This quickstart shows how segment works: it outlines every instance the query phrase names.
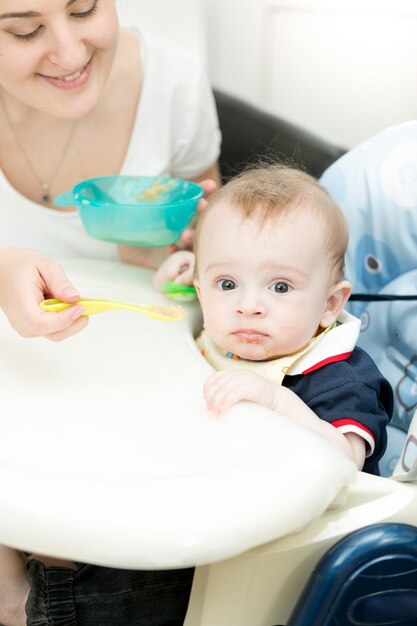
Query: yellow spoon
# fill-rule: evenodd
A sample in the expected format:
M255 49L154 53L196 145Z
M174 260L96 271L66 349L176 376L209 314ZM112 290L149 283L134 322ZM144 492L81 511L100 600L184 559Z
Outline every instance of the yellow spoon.
M47 312L59 312L75 304L84 306L86 310L82 315L89 315L96 314L115 309L124 309L138 312L162 321L175 321L184 318L187 314L186 310L182 307L178 305L174 306L159 306L139 304L124 301L86 298L81 298L78 302L69 304L56 299L47 299L40 303L41 308Z

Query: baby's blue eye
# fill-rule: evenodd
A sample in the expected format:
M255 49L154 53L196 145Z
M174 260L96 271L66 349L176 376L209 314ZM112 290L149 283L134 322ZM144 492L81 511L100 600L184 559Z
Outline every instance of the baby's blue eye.
M233 280L229 279L221 279L216 282L216 284L220 290L224 290L222 291L227 291L236 289L237 285L236 284Z
M272 287L275 292L280 294L288 292L290 288L288 284L285 282L279 281L275 283L274 284Z

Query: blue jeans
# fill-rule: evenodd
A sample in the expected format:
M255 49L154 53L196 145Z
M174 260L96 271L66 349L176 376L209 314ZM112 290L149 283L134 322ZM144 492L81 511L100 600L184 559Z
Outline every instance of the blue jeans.
M84 564L80 564L77 570L54 567L45 567L43 563L33 559L28 565L28 576L30 591L26 606L27 626L181 626L185 620L194 572L193 568L162 571L139 571L115 569Z

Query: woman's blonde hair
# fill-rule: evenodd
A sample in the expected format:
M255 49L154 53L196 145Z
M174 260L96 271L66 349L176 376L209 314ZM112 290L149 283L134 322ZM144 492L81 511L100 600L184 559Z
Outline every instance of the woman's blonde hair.
M198 241L205 221L212 211L221 204L232 208L241 213L243 219L256 219L261 228L279 218L301 210L309 211L324 223L324 250L328 253L335 281L342 280L344 273L344 259L348 243L348 227L342 211L328 193L315 178L304 172L295 168L280 164L268 165L261 164L244 171L210 196L207 207L199 219L195 236L196 272L198 263Z

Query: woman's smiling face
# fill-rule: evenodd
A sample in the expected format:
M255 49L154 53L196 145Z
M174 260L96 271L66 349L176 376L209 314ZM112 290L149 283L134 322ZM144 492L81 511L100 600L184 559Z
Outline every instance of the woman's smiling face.
M0 85L4 92L23 103L59 118L77 119L91 113L98 104L111 70L118 40L119 28L114 0L18 0L0 0Z

